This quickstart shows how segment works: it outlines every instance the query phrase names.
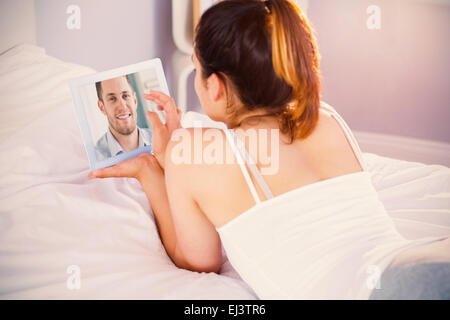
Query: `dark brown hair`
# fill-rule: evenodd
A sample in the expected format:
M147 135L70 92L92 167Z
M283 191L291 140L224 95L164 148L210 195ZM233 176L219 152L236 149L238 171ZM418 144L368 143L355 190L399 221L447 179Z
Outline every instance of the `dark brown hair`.
M99 101L104 102L102 96L102 92L103 90L101 85L102 81L98 81L100 82L96 82L96 88L97 96ZM131 81L128 75L125 75L126 78L128 83L129 83L131 89L134 93L133 85L132 87Z
M315 38L311 27L307 19L297 7L289 1L283 0L258 1L254 0L229 0L223 1L208 9L202 16L196 28L195 41L195 52L203 71L202 77L206 79L214 72L225 84L226 88L232 87L247 111L263 108L267 110L267 114L278 116L281 132L290 136L291 140L305 138L312 132L318 120L320 99L319 55ZM234 112L235 117L242 109Z

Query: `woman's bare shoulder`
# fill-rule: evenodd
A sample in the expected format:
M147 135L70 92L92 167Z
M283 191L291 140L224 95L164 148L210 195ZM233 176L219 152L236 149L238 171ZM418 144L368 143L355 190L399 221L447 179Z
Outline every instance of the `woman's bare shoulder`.
M170 157L168 160L174 163L188 166L189 165L209 165L220 161L219 157L222 156L222 152L224 152L224 146L226 146L226 136L223 130L217 128L197 127L195 128L182 128L178 129L173 132L167 148Z
M313 133L309 142L311 153L317 159L317 162L323 165L323 170L328 172L327 176L339 175L341 173L347 173L362 170L358 160L341 124L337 121L331 113L326 110L321 108L317 126Z
M215 128L184 128L175 130L167 147L166 154L166 163L173 169L179 171L182 175L193 179L190 183L201 184L205 179L210 180L213 176L226 174L231 168L227 165L234 163L232 152L228 144L225 132L221 129Z
M168 182L180 184L189 196L215 226L221 225L231 217L253 205L250 192L243 178L241 170L228 143L225 132L216 128L188 128L177 130L166 150L166 170L172 170L170 175L174 180Z

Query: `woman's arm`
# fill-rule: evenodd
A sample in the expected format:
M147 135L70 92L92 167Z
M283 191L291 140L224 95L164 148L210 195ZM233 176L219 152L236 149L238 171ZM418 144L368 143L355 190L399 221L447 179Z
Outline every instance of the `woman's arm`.
M177 239L171 214L166 189L164 173L162 170L155 169L158 163L150 163L142 172L139 181L147 197L153 211L159 234L166 251L168 255L177 267L194 271L188 263L177 246ZM150 161L157 161L153 157Z
M167 145L172 134L180 125L180 111L176 108L173 99L161 92L153 91L143 97L157 103L159 109L166 111L166 121L164 125L155 113L147 113L153 129L152 148L154 155L148 154L142 154L137 157L127 160L111 167L97 170L89 175L89 178L128 177L136 178L140 183L152 207L160 236L167 253L172 260L178 267L199 272L220 272L222 257L221 242L218 234L214 226L207 218L193 199L188 183L190 178L185 177L191 171L189 166L179 165L174 164L167 155L171 153L174 143ZM168 168L164 171L166 163L169 158ZM186 130L191 140L190 130Z
M220 240L213 226L192 202L187 201L189 198L188 193L184 191L183 185L184 185L183 177L170 166L168 169L173 173L170 175L177 178L168 180L163 171L159 166L155 157L150 157L150 162L140 174L139 180L143 189L146 194L153 211L160 236L167 253L177 267L198 272L219 272L222 260ZM166 182L173 186L167 188L174 193L175 198L171 205L177 214L178 229L176 229L168 196L166 189ZM179 239L180 234L183 238ZM182 251L183 248L188 251ZM183 243L179 242L181 239Z
M178 267L193 270L181 253L177 246L177 240L171 215L166 190L164 172L160 166L157 159L151 154L144 153L137 157L126 160L116 165L91 172L88 177L89 179L98 178L125 177L138 179L151 205L160 236L167 253L172 260Z
M201 209L193 197L193 192L194 186L208 178L206 172L201 164L186 163L180 163L172 158L172 153L176 159L179 149L174 151L174 147L180 148L179 142L171 140L167 146L165 162L165 175L167 190L167 196L169 200L174 229L177 236L177 247L185 258L186 262L196 271L201 272L214 272L219 273L222 263L222 249L220 237L214 226ZM187 145L193 146L193 129L177 129L191 142Z
M219 273L222 262L222 254L220 238L214 226L203 213L193 199L189 185L190 180L201 177L192 177L192 171L189 165L178 165L169 160L167 164L165 174L157 160L152 154L142 154L137 157L125 161L114 166L97 170L89 174L89 178L132 177L139 181L145 193L152 208L161 239L167 253L177 267L198 272L214 272ZM168 154L171 154L172 144L168 145Z

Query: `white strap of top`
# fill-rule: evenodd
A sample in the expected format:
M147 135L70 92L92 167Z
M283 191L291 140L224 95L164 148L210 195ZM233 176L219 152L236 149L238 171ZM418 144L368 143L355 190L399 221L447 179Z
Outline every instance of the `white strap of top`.
M345 134L362 169L363 171L367 171L364 160L363 159L362 153L356 140L352 132L346 123L342 118L335 110L334 108L322 102L321 103L321 107L322 107L331 113L331 114L338 122L344 131Z
M251 179L247 169L245 166L245 162L243 161L242 156L238 149L237 148L235 138L236 137L233 133L233 137L231 134L231 130L224 128L225 133L232 150L236 157L239 164L244 177L249 187L251 193L256 203L260 203L261 201L258 195L255 187Z
M237 159L239 165L253 197L256 203L260 203L261 201L256 190L255 186L252 181L249 173L245 165L246 163L251 171L256 181L267 199L274 197L270 189L256 165L255 162L247 151L243 142L235 133L228 129L224 128L225 133L231 147ZM344 132L363 171L367 171L365 164L363 160L362 153L354 136L350 129L340 115L330 106L322 102L320 106L330 112L333 117L337 120Z
M257 166L255 160L251 156L245 147L245 145L241 139L233 132L238 149L243 157L251 172L256 181L256 183L260 188L267 200L274 197L270 189Z

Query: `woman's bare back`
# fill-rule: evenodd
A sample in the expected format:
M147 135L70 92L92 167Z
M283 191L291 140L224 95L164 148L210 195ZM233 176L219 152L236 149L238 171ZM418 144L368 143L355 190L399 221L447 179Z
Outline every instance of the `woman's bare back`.
M351 173L363 171L339 123L325 110L321 109L318 123L312 134L304 140L298 140L291 144L279 142L278 155L279 161L277 173L263 176L274 196L320 181ZM210 221L218 228L256 204L245 181L238 164L229 165L199 166L194 189L196 191L194 197ZM264 167L259 158L255 160L260 169ZM260 198L265 200L262 191L256 186ZM267 124L262 123L258 126L267 128ZM251 149L247 142L246 146L247 150ZM249 129L244 127L244 131Z

